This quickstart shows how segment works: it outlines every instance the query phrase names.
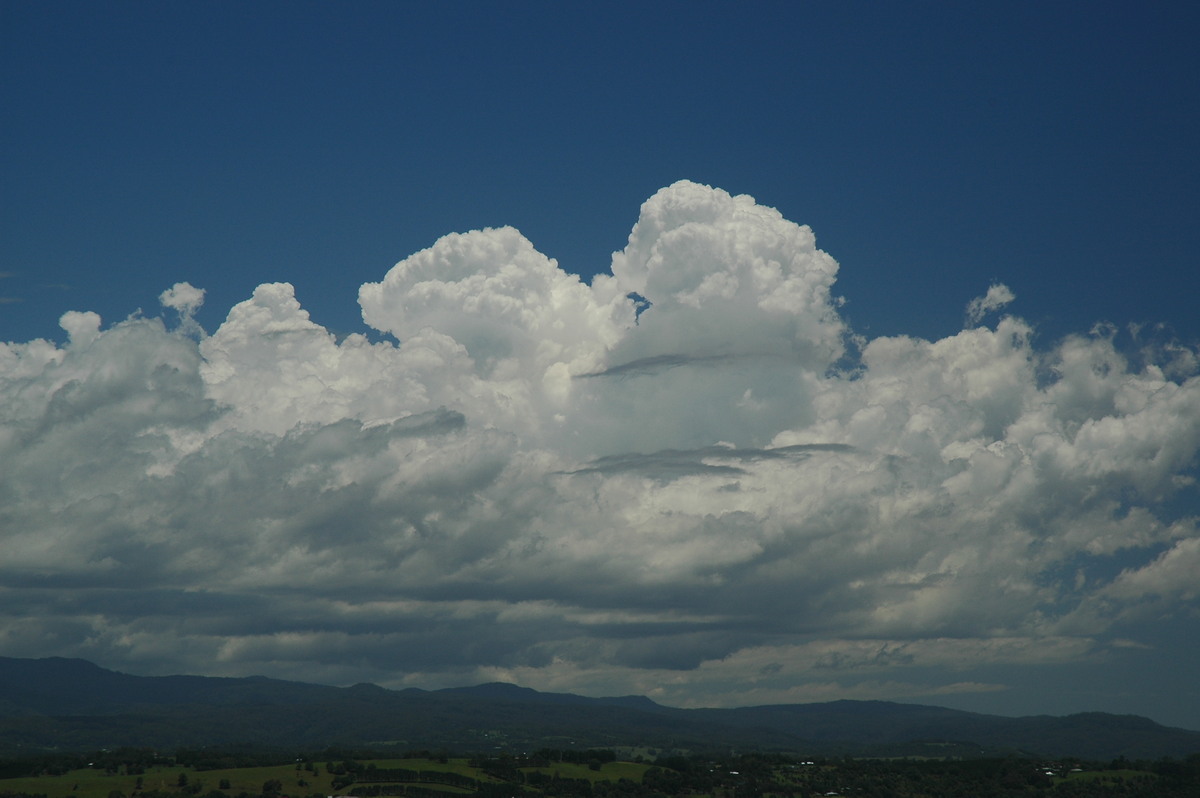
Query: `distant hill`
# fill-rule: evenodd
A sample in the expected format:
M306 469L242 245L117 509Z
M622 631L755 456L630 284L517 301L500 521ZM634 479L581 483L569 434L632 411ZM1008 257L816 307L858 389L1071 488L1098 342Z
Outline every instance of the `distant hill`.
M164 748L239 744L310 749L339 745L444 748L461 751L637 746L698 751L740 749L787 751L800 754L911 755L993 755L1013 752L1092 759L1180 757L1200 751L1200 732L1166 727L1144 718L1100 713L1009 718L928 706L870 701L686 710L664 707L642 696L594 698L548 692L499 683L434 691L411 689L394 691L367 684L341 688L257 677L223 678L193 676L139 677L107 670L81 659L0 659L0 756L48 750L78 750L132 746Z

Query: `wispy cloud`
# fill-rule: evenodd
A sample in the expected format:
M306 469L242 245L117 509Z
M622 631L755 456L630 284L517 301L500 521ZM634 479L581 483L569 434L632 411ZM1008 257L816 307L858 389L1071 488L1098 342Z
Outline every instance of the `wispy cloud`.
M0 295L0 304L10 304L23 301L21 297L6 296ZM14 272L0 271L0 280L8 279L15 276Z
M984 296L974 298L968 304L966 310L966 321L968 325L978 324L986 315L1006 306L1015 300L1016 296L1006 285L997 283L990 286L988 290Z

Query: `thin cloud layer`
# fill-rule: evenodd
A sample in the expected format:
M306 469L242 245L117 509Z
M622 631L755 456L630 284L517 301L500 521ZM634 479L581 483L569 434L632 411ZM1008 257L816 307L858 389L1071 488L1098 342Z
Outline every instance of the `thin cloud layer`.
M670 704L708 705L853 697L918 698L1006 689L979 669L1095 661L1137 645L1137 624L1195 612L1200 530L1188 512L1200 442L1200 382L1195 351L1176 342L1124 353L1106 327L1039 349L1032 326L1014 315L980 327L979 321L1015 299L1001 284L969 304L967 329L941 340L855 337L839 315L836 261L816 247L812 231L745 197L682 181L648 199L611 273L582 284L510 227L446 236L358 290L364 322L391 339L339 338L311 320L287 283L261 285L208 336L193 321L204 291L179 283L160 297L179 325L137 316L104 329L96 313L65 313L66 342L0 343L0 652L14 656L78 655L133 672L261 673L317 681L437 686L504 677L544 689L647 694Z

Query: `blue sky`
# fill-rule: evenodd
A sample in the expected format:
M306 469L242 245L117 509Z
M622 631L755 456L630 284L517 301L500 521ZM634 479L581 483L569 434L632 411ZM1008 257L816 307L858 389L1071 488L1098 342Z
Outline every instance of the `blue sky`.
M816 231L821 245L845 265L838 286L855 326L877 333L946 334L960 322L958 307L996 279L1022 296L1021 313L1056 335L1097 322L1166 322L1194 338L1200 330L1189 301L1197 285L1198 80L1194 50L1195 12L1179 5L1009 3L968 9L958 4L759 3L746 8L712 3L190 4L4 3L4 266L2 339L54 334L64 309L95 309L114 322L138 307L154 313L156 292L184 278L207 289L210 325L261 281L289 279L320 322L360 329L352 289L445 233L511 223L574 274L608 270L610 253L622 247L642 200L682 177L753 196Z
M852 697L908 700L1003 712L1120 710L1200 729L1200 702L1182 664L1196 661L1197 601L1185 575L1200 556L1195 483L1200 215L1200 13L1184 4L724 3L38 3L0 2L0 327L7 455L0 533L16 553L0 571L12 603L0 655L82 655L131 672L263 673L319 681L434 686L498 678L590 694L644 692L666 703L702 705ZM807 572L829 539L859 554L825 574ZM784 264L782 282L750 283L755 257ZM302 503L288 492L325 468L334 481ZM222 552L243 546L238 576L221 586ZM875 501L839 494L834 476L850 474ZM657 296L636 325L622 295ZM603 507L641 507L643 512L605 528ZM195 487L230 512L219 528ZM235 620L248 605L260 609L260 629ZM809 621L781 620L760 607L780 605ZM790 496L801 478L824 498ZM79 562L53 559L62 544L80 551ZM472 537L493 513L492 543ZM654 568L620 566L626 550ZM579 579L538 580L548 567ZM353 591L343 577L371 572Z

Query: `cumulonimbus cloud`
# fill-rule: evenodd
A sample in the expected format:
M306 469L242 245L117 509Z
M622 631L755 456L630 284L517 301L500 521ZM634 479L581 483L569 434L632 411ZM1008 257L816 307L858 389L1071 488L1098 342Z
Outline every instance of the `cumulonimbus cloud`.
M1200 539L1195 518L1169 510L1169 500L1192 488L1200 439L1200 386L1194 350L1171 343L1169 368L1149 356L1134 363L1103 330L1036 349L1032 327L1014 315L980 327L984 315L1014 299L1000 284L969 306L970 328L938 341L895 336L852 342L833 290L839 266L804 228L746 197L682 181L650 197L610 273L583 284L509 227L446 236L358 290L364 321L395 341L335 336L311 320L287 283L262 285L208 336L185 329L204 294L182 283L162 295L185 323L135 317L104 329L95 313L64 314L69 341L0 344L0 648L12 655L74 654L139 671L260 672L318 680L437 685L508 673L536 686L599 692L647 692L678 703L718 703L750 683L753 696L791 697L855 672L907 696L924 690L889 675L948 663L1020 663L1092 656L1151 595L1166 614L1196 598L1182 577ZM996 688L957 677L925 693Z

